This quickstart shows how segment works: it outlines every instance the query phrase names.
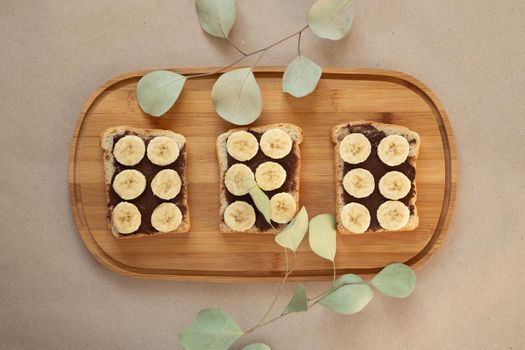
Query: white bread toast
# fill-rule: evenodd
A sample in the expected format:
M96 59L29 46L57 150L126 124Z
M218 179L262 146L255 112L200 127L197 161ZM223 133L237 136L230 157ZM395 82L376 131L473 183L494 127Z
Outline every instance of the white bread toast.
M366 135L367 128L372 128L379 134L384 136L393 135L399 135L405 137L409 143L409 154L406 163L413 167L415 173L420 146L420 137L416 132L412 131L405 127L396 125L367 121L354 121L335 126L332 130L331 138L334 145L335 182L336 192L336 212L337 232L344 234L351 234L351 232L342 225L340 213L345 203L345 191L342 184L343 178L345 174L345 163L339 154L339 146L344 137L350 133L355 132L361 132ZM407 224L399 230L405 231L414 230L419 224L419 219L416 206L417 192L415 176L414 176L410 193L403 199L405 203L410 209L410 216ZM371 223L369 229L364 233L371 232L379 232L388 231L377 225L376 213L375 209L370 211ZM377 146L372 142L372 154L369 156L377 156ZM374 195L380 196L377 184L380 178L375 178L376 186ZM390 168L384 164L384 172L392 170L399 170ZM355 165L356 169L362 165ZM389 199L383 198L384 202Z
M293 169L293 178L287 177L285 185L290 184L288 193L292 195L296 201L297 211L299 207L300 167L301 169L300 145L303 139L303 132L301 128L293 124L283 123L254 127L249 127L232 129L218 136L216 144L217 155L219 166L219 230L224 233L231 233L236 232L226 225L224 221L224 212L229 204L227 196L234 196L229 194L224 183L225 174L231 164L229 162L233 160L234 163L241 163L230 157L230 161L226 145L229 136L236 131L246 131L254 133L259 141L261 134L270 129L278 128L289 134L293 143L291 153L282 159L292 156L294 160ZM257 211L254 206L257 218L256 224L242 233L275 233L276 231L270 227L266 227L261 228L256 226L261 222L262 214ZM260 149L254 158L264 158L264 160L259 161L250 161L244 162L253 168L265 161L273 161L279 163L283 160L276 160L265 156ZM251 198L247 195L238 198L248 202L253 206ZM274 227L278 230L282 226L274 223ZM279 191L269 191L272 192L281 192Z
M138 206L141 213L141 225L137 231L130 234L122 234L118 232L112 223L111 218L113 206L111 198L116 196L113 192L112 185L112 181L118 168L127 169L135 169L139 170L151 168L160 170L165 169L172 169L176 167L181 179L181 189L179 194L173 199L168 201L177 205L181 211L182 215L182 220L179 226L172 232L179 233L188 232L190 228L190 218L187 200L187 181L186 174L187 146L185 137L170 130L154 129L144 129L127 126L118 126L106 129L101 134L101 145L103 152L103 160L106 196L108 207L108 225L113 235L118 238L134 238L146 236L150 236L162 234L153 228L150 223L150 217L144 215L145 212L151 212L154 208L149 207L151 203L159 204L166 201L154 196L151 190L150 186L152 178L155 174L145 174L147 183L145 191L137 198L128 202L133 203L143 200L146 196L148 205ZM144 139L146 146L150 139L159 136L163 136L168 137L174 140L179 148L180 153L178 159L173 163L166 166L160 167L150 162L146 154L137 166L123 166L116 161L113 152L114 144L117 138L132 134ZM118 198L119 202L124 200Z

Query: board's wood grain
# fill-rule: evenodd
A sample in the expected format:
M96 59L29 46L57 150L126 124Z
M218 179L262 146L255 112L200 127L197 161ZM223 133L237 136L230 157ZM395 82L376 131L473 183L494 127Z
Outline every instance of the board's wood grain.
M284 253L270 235L222 234L218 232L218 169L215 153L216 136L233 127L217 116L210 98L210 92L216 77L205 77L188 80L177 104L162 118L152 118L142 113L135 99L136 82L147 71L139 71L116 77L99 88L87 101L80 114L71 145L69 183L74 217L80 234L89 251L104 265L113 270L128 276L170 279L186 279L229 282L234 281L265 281L281 278L285 265ZM264 100L264 112L254 125L282 122L294 123L304 128L305 138L301 148L302 156L301 203L307 206L310 216L334 212L333 146L329 137L330 127L346 121L364 119L404 125L420 134L422 142L417 169L419 228L410 232L393 232L338 236L337 274L350 273L372 274L391 262L401 261L417 267L439 248L444 238L454 205L456 182L456 157L453 137L445 111L436 96L416 79L401 73L367 69L325 69L317 90L307 97L297 99L280 91L283 68L263 67L255 70ZM106 206L99 134L106 127L125 124L137 127L169 129L185 135L188 141L188 193L192 222L189 234L171 234L128 240L116 240L106 226ZM308 280L330 278L331 264L312 254L306 239L298 251L296 269L291 279ZM175 71L184 74L203 73L213 68L182 68Z

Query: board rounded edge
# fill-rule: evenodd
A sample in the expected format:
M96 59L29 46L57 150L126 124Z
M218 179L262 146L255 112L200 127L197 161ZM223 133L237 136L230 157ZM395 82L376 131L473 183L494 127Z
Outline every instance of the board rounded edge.
M247 281L258 282L276 280L280 279L280 276L246 276L238 277L214 275L191 275L166 273L159 269L156 273L149 273L139 272L140 268L133 267L122 263L108 255L96 242L83 223L77 205L82 202L78 200L77 185L75 178L77 148L79 135L86 115L93 104L100 95L110 87L127 79L139 77L152 70L150 69L130 72L118 75L107 81L95 90L85 102L80 112L73 134L70 149L68 172L68 181L72 211L76 227L84 244L90 253L96 260L109 269L120 274L133 277L152 279L190 280L204 280L210 282L240 282ZM441 224L439 234L434 241L431 240L423 250L412 258L405 262L416 268L426 262L441 246L448 233L448 228L452 219L455 202L457 183L457 158L454 138L448 116L441 102L435 93L423 83L412 76L405 73L387 70L364 68L323 68L323 75L329 74L362 75L373 75L377 77L385 76L409 83L415 87L430 101L438 113L443 123L444 133L448 141L450 156L450 186L447 201L447 212ZM197 74L216 71L217 67L203 67L199 68L169 68L182 74ZM290 276L292 280L312 281L330 279L331 275L331 270L329 275L301 276ZM285 67L262 66L254 69L254 73L283 73ZM379 272L381 268L368 268L366 269L348 269L352 272L365 275L372 275ZM428 244L432 244L421 257L415 258L427 248ZM347 273L347 270L339 270L343 273ZM441 128L439 133L443 136Z

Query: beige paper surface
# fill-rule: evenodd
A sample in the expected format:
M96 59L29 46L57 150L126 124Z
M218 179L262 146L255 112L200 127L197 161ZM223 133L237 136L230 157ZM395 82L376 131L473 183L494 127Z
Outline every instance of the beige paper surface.
M111 77L132 70L158 67L227 65L239 56L227 43L205 35L199 27L192 0L39 1L7 0L0 1L0 133L0 349L178 349L177 332L190 323L199 309L207 307L225 308L245 329L253 325L271 301L276 285L270 284L225 285L137 280L119 276L97 263L84 248L72 220L67 185L67 166L70 138L80 109L91 92ZM499 1L358 0L352 35L339 42L322 41L309 32L303 35L302 53L323 66L375 67L402 71L414 75L435 91L447 109L456 139L458 157L459 179L455 216L442 249L417 272L418 285L414 295L402 301L377 295L364 311L354 316L340 316L318 307L305 314L290 316L242 339L234 348L259 340L279 349L525 349L525 277L525 177L525 6L522 0ZM302 28L310 1L239 0L238 19L231 38L247 51L261 47ZM260 64L285 65L295 57L296 41L288 41L268 52ZM285 306L295 286L286 286L280 305ZM323 283L308 283L306 288L314 294L322 290Z

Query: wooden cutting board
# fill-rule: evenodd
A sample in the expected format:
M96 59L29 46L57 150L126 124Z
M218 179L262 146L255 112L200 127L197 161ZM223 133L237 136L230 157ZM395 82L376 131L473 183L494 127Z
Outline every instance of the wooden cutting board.
M121 75L109 81L94 92L81 111L71 144L69 182L73 214L81 237L91 254L106 267L128 276L167 279L231 282L244 281L267 281L281 278L285 267L285 257L282 248L275 244L273 235L235 234L218 233L218 169L215 150L216 136L233 127L216 115L210 93L217 76L189 79L175 106L162 118L150 117L141 112L135 97L136 83L147 70ZM452 132L444 109L435 95L419 81L405 74L383 70L326 68L315 92L299 100L281 91L282 67L256 68L256 75L264 98L264 111L254 126L286 121L302 126L305 138L302 145L301 204L307 207L310 217L323 213L334 213L335 201L333 146L328 135L333 125L349 121L363 119L403 125L419 133L422 141L417 168L419 227L413 231L337 236L337 273L374 274L391 262L404 262L416 268L441 246L454 206L456 183L456 156ZM99 135L103 129L117 125L128 125L136 127L170 129L186 136L189 148L188 161L188 185L191 231L187 234L170 234L135 239L117 240L109 231L106 220L107 211ZM312 254L306 237L298 251L295 270L291 278L297 280L317 280L331 278L332 264ZM212 68L181 68L173 70L182 74L195 74L212 71Z

